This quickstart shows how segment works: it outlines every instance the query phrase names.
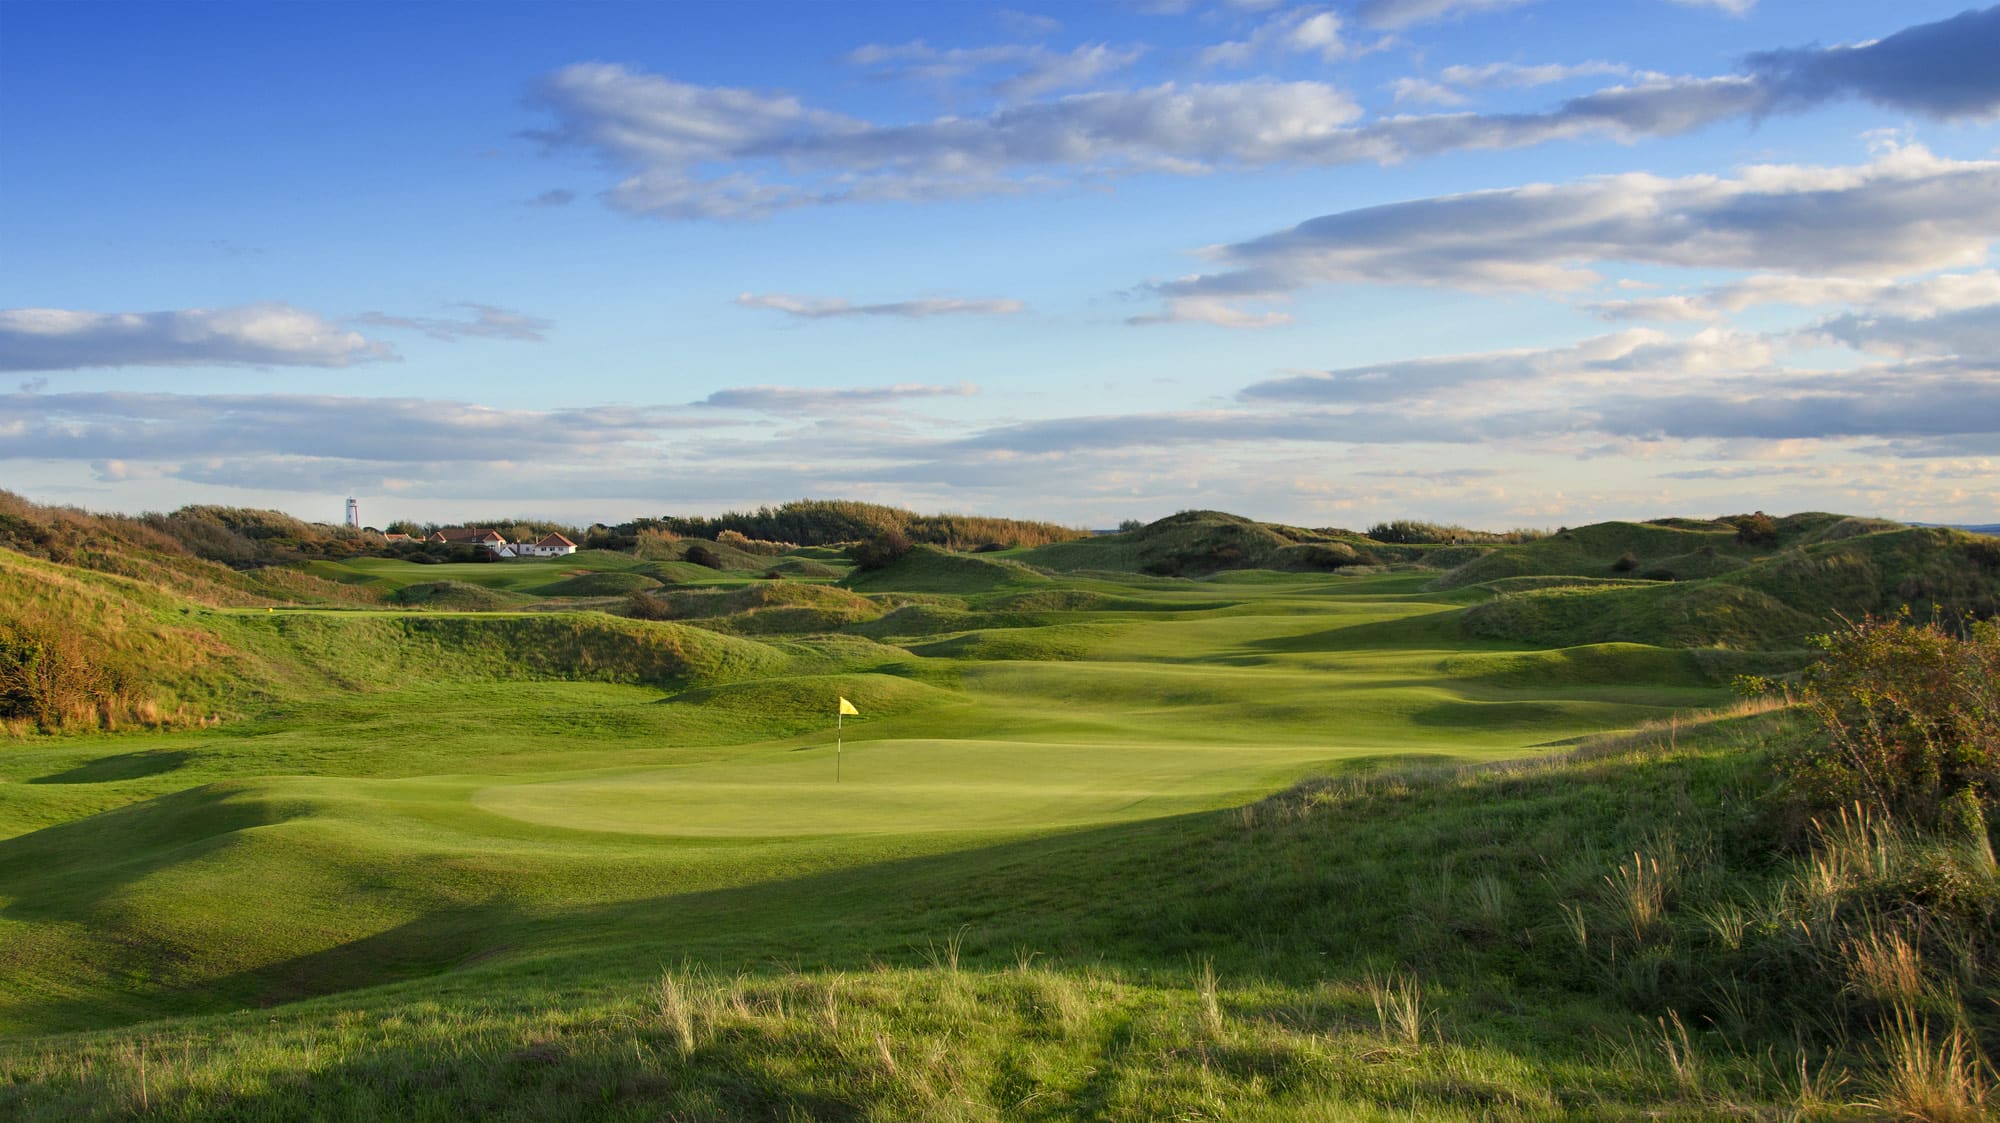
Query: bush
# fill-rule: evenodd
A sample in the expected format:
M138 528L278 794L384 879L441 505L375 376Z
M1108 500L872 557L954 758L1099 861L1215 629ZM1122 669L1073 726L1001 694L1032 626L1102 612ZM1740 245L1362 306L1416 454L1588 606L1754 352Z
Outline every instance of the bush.
M899 531L890 529L849 547L848 552L857 567L864 570L876 570L885 568L908 554L913 547L911 540Z
M1614 571L1622 573L1631 572L1637 569L1640 564L1640 559L1633 551L1627 551L1618 558L1611 567Z
M1868 619L1817 641L1826 655L1802 675L1804 700L1818 720L1817 736L1781 759L1780 767L1793 793L1811 808L1825 810L1857 803L1923 830L1940 829L1948 802L1966 792L1982 808L2000 803L2000 621L1975 623L1961 639L1935 623L1914 624L1905 615L1894 620Z
M75 630L46 623L37 626L26 621L0 625L0 718L24 718L51 732L70 724L95 723L99 705L113 693L110 678L87 654Z
M792 543L780 542L750 538L734 530L726 529L717 532L716 541L720 544L731 547L745 553L761 556L780 556L796 548Z
M1766 546L1775 544L1778 539L1778 530L1775 520L1760 510L1751 514L1730 516L1724 520L1737 528L1736 539L1747 545Z
M688 547L684 555L684 560L689 563L719 570L724 567L722 558L706 545L696 543Z

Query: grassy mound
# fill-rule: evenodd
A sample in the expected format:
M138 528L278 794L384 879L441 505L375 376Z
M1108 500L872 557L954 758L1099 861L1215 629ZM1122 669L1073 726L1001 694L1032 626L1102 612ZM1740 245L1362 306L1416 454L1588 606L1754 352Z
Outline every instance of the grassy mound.
M993 592L1047 584L1049 578L1015 561L975 555L956 554L935 547L917 546L904 556L886 567L876 570L858 570L842 580L842 584L849 589L865 591L889 591L966 595Z
M1468 609L1463 620L1469 634L1558 646L1619 640L1687 647L1721 644L1741 648L1798 647L1810 636L1835 626L1840 618L1892 614L1904 607L1950 619L1969 613L1984 616L2000 611L2000 559L1982 546L1980 537L1943 529L1905 528L1797 546L1725 570L1718 577L1639 588L1560 588L1510 594ZM1447 576L1456 579L1468 566Z
M1411 564L1443 569L1486 553L1491 547L1475 544L1395 544L1379 542L1345 531L1320 531L1260 522L1219 511L1185 511L1132 531L1040 547L1020 553L1021 560L1042 568L1069 573L1094 571L1192 578L1243 569L1268 569L1296 572L1329 572L1351 567L1384 564Z
M1270 525L1218 511L1186 511L1126 533L1048 545L1024 552L1021 560L1040 567L1067 572L1086 570L1144 573L1161 576L1194 576L1228 569L1268 567L1279 551L1299 543Z
M172 596L150 582L57 564L0 549L0 683L0 719L18 736L36 724L51 729L199 724L230 708L246 670L229 617ZM38 703L12 687L26 685L28 662L37 649L47 654L35 661L45 669L72 667L72 676L43 675L46 696Z
M396 618L397 667L451 667L450 674L483 678L578 679L666 686L735 680L777 672L787 664L786 656L765 645L670 623L645 623L592 613L493 618L474 616ZM351 629L355 623L331 616L314 618L338 633L344 625Z
M297 569L268 564L240 571L196 555L186 544L144 520L118 516L98 516L71 509L40 506L0 490L0 552L47 561L66 568L122 578L204 604L244 606L291 603L310 604L364 604L376 601L375 593Z
M948 606L928 604L911 604L898 607L874 620L849 626L848 631L878 639L923 637L970 630L986 622L986 615Z
M1616 578L1552 575L1538 575L1494 579L1469 588L1481 588L1497 594L1506 594L1556 588L1590 588L1643 587L1654 583L1644 578Z
M772 558L749 552L722 542L701 538L643 539L635 555L643 561L673 563L711 571L756 572L769 568ZM671 571L677 574L685 571L677 568ZM707 562L695 560L706 556Z
M531 590L535 595L547 597L598 597L626 595L635 592L659 587L662 583L652 576L632 571L603 571L577 575L536 587Z
M909 647L912 652L927 657L982 661L1026 661L1061 662L1085 658L1105 641L1123 630L1118 624L1059 624L1036 627L1018 627L975 631L956 637Z
M875 673L853 673L775 677L687 691L673 697L672 704L711 707L726 713L754 715L795 715L790 723L797 730L821 730L830 722L836 698L844 697L856 705L868 721L909 713L934 706L966 702L965 695L907 677ZM857 721L857 732L867 729Z
M774 572L784 577L797 578L816 578L831 579L840 577L847 572L846 568L828 564L823 561L805 557L785 557L773 562L768 568L768 572Z
M1715 686L1709 668L1690 651L1626 643L1609 643L1531 652L1485 653L1454 656L1443 661L1441 669L1456 678L1502 685L1616 685L1642 680L1662 685Z
M410 607L421 607L454 611L501 611L519 608L531 600L526 596L455 580L447 580L411 584L400 587L389 597L392 603Z
M1450 589L1515 577L1552 575L1607 577L1637 576L1636 572L1617 569L1619 560L1629 554L1636 558L1638 570L1655 564L1654 559L1689 555L1702 551L1747 558L1754 548L1736 541L1736 528L1724 524L1712 529L1642 523L1610 522L1570 529L1532 542L1497 547L1447 572L1436 581L1436 588Z
M1742 556L1724 553L1711 545L1704 545L1691 552L1642 562L1637 568L1642 579L1660 581L1685 581L1706 579L1738 570L1751 563L1750 559Z
M674 590L663 597L674 618L700 621L703 625L743 635L825 632L880 618L884 610L871 599L837 586L779 580L723 589Z

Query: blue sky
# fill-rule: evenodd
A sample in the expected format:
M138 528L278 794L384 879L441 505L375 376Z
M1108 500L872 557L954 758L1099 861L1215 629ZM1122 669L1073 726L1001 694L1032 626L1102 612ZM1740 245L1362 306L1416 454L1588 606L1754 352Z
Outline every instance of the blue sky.
M369 521L539 515L584 522L833 496L1097 525L1205 506L1320 527L1412 516L1500 527L1743 510L1828 509L1929 521L1993 521L2000 438L2000 7L1765 0L1392 0L1059 4L48 4L0 3L0 486L43 501L120 511L225 502L335 521L352 493Z

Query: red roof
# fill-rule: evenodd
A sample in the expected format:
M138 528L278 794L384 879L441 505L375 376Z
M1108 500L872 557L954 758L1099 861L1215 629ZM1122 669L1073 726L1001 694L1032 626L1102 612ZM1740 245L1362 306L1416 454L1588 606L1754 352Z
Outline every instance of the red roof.
M535 544L541 548L557 547L566 547L575 548L577 544L558 533L550 533Z
M492 542L505 543L505 538L496 531L473 527L475 528L448 528L435 531L431 540L449 543L485 543Z

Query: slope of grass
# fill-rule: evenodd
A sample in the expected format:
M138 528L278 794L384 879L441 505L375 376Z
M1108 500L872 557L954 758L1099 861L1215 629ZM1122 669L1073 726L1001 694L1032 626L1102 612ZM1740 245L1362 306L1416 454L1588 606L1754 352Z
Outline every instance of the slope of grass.
M539 597L591 597L616 596L659 587L661 583L658 579L643 573L628 571L600 571L580 574L534 587L530 591Z
M889 566L876 570L856 570L841 581L844 586L857 591L889 591L917 593L938 593L962 595L992 592L1046 584L1050 579L1017 562L987 555L964 555L920 545Z

